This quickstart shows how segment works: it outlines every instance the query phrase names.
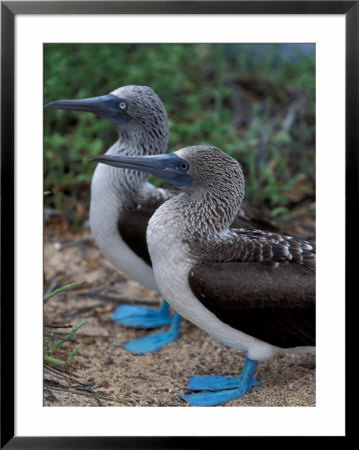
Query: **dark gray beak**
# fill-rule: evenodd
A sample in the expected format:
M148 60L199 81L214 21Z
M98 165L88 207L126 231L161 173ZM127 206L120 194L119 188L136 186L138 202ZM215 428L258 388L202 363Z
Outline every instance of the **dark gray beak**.
M60 100L51 102L44 106L47 108L77 111L83 111L92 113L100 117L110 120L118 125L126 123L132 119L126 112L126 111L119 108L121 101L117 96L110 94L102 96L76 100Z
M189 163L186 161L180 158L174 153L168 154L145 156L122 156L104 155L91 158L91 161L93 161L109 165L118 168L124 168L146 172L159 177L169 182L177 187L182 187L193 182L193 178L186 172L189 170Z

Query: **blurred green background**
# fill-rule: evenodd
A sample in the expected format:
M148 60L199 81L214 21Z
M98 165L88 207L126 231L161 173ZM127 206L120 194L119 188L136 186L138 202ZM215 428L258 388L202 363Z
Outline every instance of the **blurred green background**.
M44 49L44 104L58 99L76 99L104 95L123 85L134 84L151 86L161 98L166 108L170 124L169 152L190 145L211 143L236 158L242 165L246 180L246 204L258 209L263 217L280 227L298 219L313 223L315 205L315 46L311 44L45 44ZM46 217L56 215L75 229L87 220L90 194L89 186L95 165L89 162L90 157L103 153L117 138L117 130L114 124L86 113L44 109L44 190L52 193L44 197ZM162 181L153 177L151 181L160 186Z

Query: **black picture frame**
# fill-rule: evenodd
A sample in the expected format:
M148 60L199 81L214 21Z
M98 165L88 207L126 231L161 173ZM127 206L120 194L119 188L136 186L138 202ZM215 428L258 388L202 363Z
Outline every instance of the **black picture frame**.
M0 447L8 449L91 449L146 448L150 449L169 448L199 448L218 444L214 437L85 437L36 437L14 436L15 415L14 402L14 280L14 107L14 23L16 15L21 14L320 14L324 15L333 14L345 15L346 25L346 236L356 236L356 223L350 215L353 209L350 205L358 206L359 113L359 1L151 1L8 1L3 1L1 5L1 209L0 217L1 231L1 424L1 438ZM346 240L346 261L347 267L357 248ZM220 444L230 446L237 438L217 438L226 440ZM350 280L347 272L346 277L346 291L351 292L349 284ZM346 438L350 434L347 426Z

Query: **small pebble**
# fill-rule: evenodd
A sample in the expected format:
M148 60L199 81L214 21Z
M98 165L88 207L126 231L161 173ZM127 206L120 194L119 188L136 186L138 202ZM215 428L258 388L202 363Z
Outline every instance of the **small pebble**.
M54 241L54 245L53 243L55 249L57 250L61 250L62 246L61 243L56 241L55 243Z

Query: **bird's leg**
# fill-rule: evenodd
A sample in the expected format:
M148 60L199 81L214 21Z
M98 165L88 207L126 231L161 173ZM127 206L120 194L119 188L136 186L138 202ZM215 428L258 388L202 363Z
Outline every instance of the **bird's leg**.
M258 365L258 361L250 360L246 354L243 370L240 377L199 376L192 376L186 387L187 390L197 391L204 391L198 393L180 396L192 406L213 406L226 403L234 399L240 398L250 390L252 386L258 386L260 383L253 378L256 369Z
M260 383L253 379L253 375L254 375L258 362L250 359L246 355L243 369L240 377L202 376L192 376L189 381L186 387L187 390L197 391L198 390L210 390L214 391L233 388L243 384L243 382L248 382L252 381L254 386Z
M172 324L173 317L170 312L170 308L166 300L163 300L161 307L159 310L141 306L131 305L123 305L116 308L112 317L113 320L127 326L146 329L155 328Z
M134 353L139 354L154 352L177 340L180 334L180 330L181 316L176 312L173 317L171 328L166 332L158 333L151 335L146 336L142 338L131 341L125 344L124 348Z

